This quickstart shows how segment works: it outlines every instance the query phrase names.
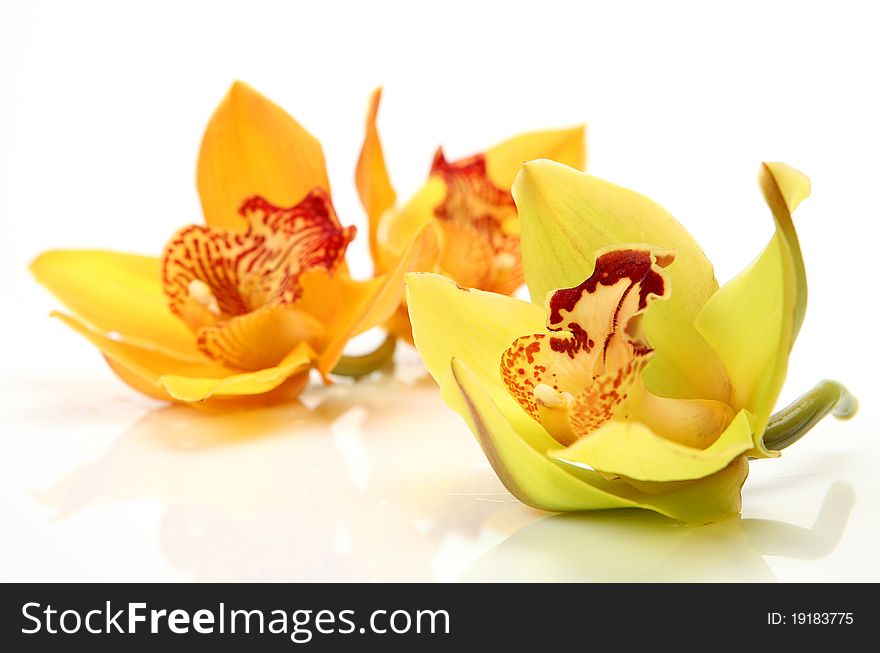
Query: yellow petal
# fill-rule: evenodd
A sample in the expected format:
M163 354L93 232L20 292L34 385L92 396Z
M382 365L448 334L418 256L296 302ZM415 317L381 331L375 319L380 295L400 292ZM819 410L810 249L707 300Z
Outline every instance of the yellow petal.
M163 353L149 350L130 343L112 339L90 328L76 317L60 314L55 314L65 323L98 347L123 380L137 390L156 398L184 402L199 402L214 397L226 397L266 393L277 388L290 378L308 369L313 353L306 343L301 344L276 366L252 372L236 373L209 361L198 363L182 360Z
M706 449L697 449L674 442L655 434L646 426L638 422L608 422L590 435L579 440L567 448L551 452L550 456L565 463L643 481L661 482L691 480L706 477L726 467L738 456L751 449L753 431L749 414L742 410L714 443Z
M586 168L586 128L583 124L572 128L531 132L511 138L487 150L485 154L488 178L500 188L510 188L517 174L524 163L537 159L548 159L581 170Z
M435 230L428 224L418 233L393 268L386 273L367 281L357 281L343 274L333 276L317 271L304 274L300 280L304 292L296 307L308 312L322 322L326 331L326 342L318 359L318 370L326 377L339 360L348 341L357 334L384 323L392 317L402 301L404 292L403 276L415 267L418 261L430 251L436 252L437 247Z
M518 425L525 425L534 421L515 401L502 383L500 367L502 355L519 336L544 329L546 312L539 306L506 296L472 289L463 289L447 278L437 274L419 273L406 275L407 299L415 344L427 368L438 383L442 383L449 369L450 361L454 358L466 363L484 386L494 402L509 420ZM556 442L545 433L543 444L547 447L554 446Z
M369 223L369 247L375 263L379 258L377 238L378 225L383 214L395 204L396 194L391 184L385 162L376 122L382 89L378 88L373 92L366 124L365 137L357 164L355 180L361 202L367 214Z
M33 261L30 268L36 279L45 286L74 313L94 327L105 333L118 333L121 338L144 349L152 349L183 360L202 361L203 357L197 349L195 337L182 321L172 314L162 288L160 262L158 258L104 251L86 251L56 250L43 253Z
M683 484L668 492L643 495L638 500L643 507L693 525L701 525L719 521L740 512L742 505L741 490L749 472L749 464L745 454L735 458L728 466L714 474L690 483Z
M636 386L630 394L630 400L626 408L631 419L642 423L658 435L672 441L698 449L704 449L711 445L727 427L735 416L735 412L728 404L713 400L660 398Z
M696 327L718 353L729 372L733 390L731 405L751 411L756 417L756 443L751 455L772 455L763 446L761 439L785 378L789 354L803 319L806 301L806 279L798 240L790 214L800 201L809 194L810 185L807 176L784 164L770 163L762 166L760 177L761 187L775 220L776 234L758 258L714 295L697 318Z
M578 285L592 274L597 251L623 243L644 243L660 248L675 251L675 261L668 269L672 291L671 299L650 308L644 322L647 340L657 352L645 372L645 380L650 391L662 396L727 400L728 386L723 365L715 352L693 327L693 320L718 287L711 265L694 239L669 213L644 196L550 161L533 161L524 166L513 187L521 223L523 260L526 278L533 301L543 303L549 291Z
M688 484L668 484L668 491L664 493L662 483L653 487L653 494L645 494L623 480L607 480L594 471L560 463L529 444L541 439L540 427L535 421L514 428L490 398L483 382L463 361L454 360L442 386L447 403L465 418L496 473L511 493L526 504L543 510L558 511L572 511L617 508L639 508L648 509L685 522L699 524L717 520L739 511L741 506L740 491L749 467L743 457L736 458L725 468L715 474Z
M211 118L203 138L198 160L197 183L206 222L212 226L232 230L245 230L248 224L238 216L238 210L244 200L253 195L261 195L277 206L295 206L315 187L330 191L322 150L319 142L282 109L243 83L235 82Z
M255 395L267 393L274 390L287 380L308 370L314 357L314 352L307 343L302 342L276 365L259 370L241 373L230 374L221 378L205 378L167 374L160 377L160 382L171 396L178 401L191 402L199 402L211 397L219 396L228 397L243 395Z

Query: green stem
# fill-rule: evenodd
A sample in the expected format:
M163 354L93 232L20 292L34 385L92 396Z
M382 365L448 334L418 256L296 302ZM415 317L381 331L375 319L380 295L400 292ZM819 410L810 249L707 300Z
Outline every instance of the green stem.
M356 356L342 356L331 372L333 374L358 378L366 375L384 366L392 357L396 347L396 336L388 334L382 344L374 351L364 355Z
M781 450L793 444L809 431L812 427L830 412L838 419L850 419L857 411L858 403L855 397L842 385L834 381L824 380L785 408L776 413L771 417L764 435L764 443L770 450Z

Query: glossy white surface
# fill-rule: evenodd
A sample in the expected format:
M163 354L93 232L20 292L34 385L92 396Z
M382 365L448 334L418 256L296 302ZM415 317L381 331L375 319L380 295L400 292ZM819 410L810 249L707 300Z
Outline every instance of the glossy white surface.
M180 407L153 407L121 387L107 374L52 384L32 382L4 388L5 433L15 438L14 455L2 458L3 497L0 508L10 529L0 563L3 580L604 580L879 580L875 564L877 485L872 458L877 449L865 420L844 424L828 421L780 460L756 462L745 490L743 517L703 528L688 528L646 513L624 511L551 517L518 504L498 482L461 419L442 405L432 379L423 376L412 352L403 351L397 372L349 385L311 389L299 405L217 416Z
M412 8L259 3L2 3L0 7L0 205L4 310L0 328L0 525L0 580L880 580L880 486L876 364L878 210L875 194L880 172L877 17L872 3L738 3L727 12L698 3L620 9L583 3L443 3L433 16ZM815 191L797 215L810 281L810 304L782 399L789 401L824 376L844 380L861 400L862 410L852 422L825 421L780 459L753 463L741 518L694 530L641 512L548 516L520 505L500 485L461 418L446 409L412 349L399 350L397 370L353 385L312 386L298 405L223 416L156 404L119 383L90 345L45 315L58 304L30 279L25 265L38 251L52 247L98 247L155 254L182 223L201 220L193 182L196 150L208 114L235 77L246 79L290 110L323 141L342 221L364 225L351 182L368 91L379 82L386 86L381 125L393 177L403 198L418 186L438 142L463 155L525 129L588 121L592 172L655 197L695 233L724 281L756 255L770 233L770 221L753 180L760 159L787 160L811 175ZM369 270L363 242L352 247L353 269Z

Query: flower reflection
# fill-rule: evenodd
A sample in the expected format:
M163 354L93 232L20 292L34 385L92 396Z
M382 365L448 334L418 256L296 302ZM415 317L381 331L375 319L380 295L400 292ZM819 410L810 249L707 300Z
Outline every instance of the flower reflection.
M777 556L806 560L819 559L829 554L839 542L855 502L855 492L847 482L838 481L829 487L814 524L808 528L771 520L734 517L718 523L702 527L689 527L656 514L623 510L589 513L569 513L543 519L523 528L481 558L467 570L462 580L635 582L639 581L756 582L777 580L764 556Z
M214 414L173 406L151 412L125 432L101 458L77 470L44 494L60 518L72 518L80 511L96 504L150 497L163 501L158 545L169 562L200 581L430 580L436 577L435 563L443 558L446 541L471 542L486 525L499 524L503 534L535 516L505 492L453 415L440 410L435 386L429 378L409 379L405 369L392 376L378 375L364 381L305 392L301 403L245 412ZM421 416L437 415L426 428Z
M768 580L774 577L762 556L773 555L810 559L829 553L840 537L854 500L851 487L841 484L831 487L814 526L809 529L755 519L730 520L705 528L691 528L639 511L549 517L522 505L504 490L473 440L451 411L442 411L435 387L414 357L401 359L394 374L374 375L359 382L307 391L299 403L246 412L214 414L172 406L152 411L122 434L100 458L78 469L43 495L60 519L75 519L88 508L112 502L129 503L136 512L138 499L159 499L162 509L156 547L169 563L197 581L302 581L306 580L385 581L455 580L462 577L467 580ZM130 522L106 525L112 542L125 541ZM95 535L93 555L100 555L103 539ZM136 548L149 556L152 544L139 542Z

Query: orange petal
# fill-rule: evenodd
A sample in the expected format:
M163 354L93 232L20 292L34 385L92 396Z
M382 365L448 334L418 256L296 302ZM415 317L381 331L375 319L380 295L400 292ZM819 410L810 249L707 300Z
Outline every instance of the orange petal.
M246 227L237 214L238 208L246 198L256 194L263 196L275 205L290 206L297 204L314 188L330 191L322 150L319 142L282 109L243 83L235 82L213 115L205 131L198 159L197 183L206 222L215 227L242 232Z
M333 276L317 271L304 274L301 279L303 293L297 307L310 313L323 323L327 331L327 342L318 359L318 370L325 376L335 367L348 341L357 334L384 323L395 314L402 301L404 292L403 275L415 268L419 260L437 249L436 231L428 224L418 234L392 271L367 281L356 281L342 274Z
M378 227L383 214L395 204L396 194L390 181L376 124L382 89L378 87L371 96L370 107L366 123L366 133L357 164L355 179L361 202L367 214L369 223L369 244L374 263L380 260L377 239Z
M163 375L160 382L176 400L187 402L200 402L208 398L221 397L237 397L245 395L261 395L274 391L295 377L307 377L308 371L314 358L314 352L306 343L302 342L275 365L263 369L240 373L233 373L221 378ZM301 390L304 380L300 378L293 384ZM288 394L292 388L286 388Z
M444 198L446 191L446 184L438 177L430 177L405 205L385 213L380 223L377 236L379 248L377 266L378 271L384 272L394 267L399 259L410 245L415 237L425 225L434 224L434 209ZM433 257L426 255L420 263L419 271L433 271L439 250L432 251Z
M449 235L444 239L441 266L461 285L509 295L524 281L520 251L519 224L515 206L509 189L496 186L487 176L485 156L480 154L455 162L447 162L441 148L437 151L431 173L446 183L446 194L442 202L433 208L437 222Z
M100 350L108 360L124 368L138 379L140 384L136 389L158 398L171 399L160 383L160 377L164 374L218 378L231 374L229 370L202 357L201 362L183 360L167 354L147 349L140 346L112 338L91 328L76 317L56 312L52 314L87 339ZM147 392L147 386L152 390Z
M485 154L488 178L498 187L509 189L513 182L523 163L538 159L547 159L558 162L579 170L584 170L586 166L586 126L580 125L572 128L525 133L507 140L487 150Z
M484 288L490 276L494 253L490 244L471 225L456 223L438 222L441 236L441 254L437 263L438 271L451 278L463 287L470 288Z
M182 399L189 390L184 387L205 384L205 379L197 379L189 377L163 377L164 386L172 389L177 396L173 396L164 389L159 389L153 384L113 359L105 356L107 363L120 379L134 389L157 400L183 403L202 410L219 411L241 410L272 406L282 403L294 401L302 391L309 379L309 366L305 366L288 377L275 387L266 391L261 391L257 394L212 394L204 399L189 402ZM223 380L209 379L210 384L217 386L221 384ZM204 387L198 390L204 392Z
M189 403L198 402L217 397L230 397L268 393L277 389L294 377L308 370L313 353L307 344L302 343L276 366L252 372L237 373L213 362L195 363L110 338L90 328L75 317L55 313L59 318L98 347L119 377L135 389L155 398Z
M383 326L388 332L409 343L410 345L414 345L414 341L412 331L412 325L410 321L408 308L404 300L395 312Z
M243 370L257 370L276 365L301 342L306 342L315 349L319 348L324 338L325 330L322 324L309 314L291 305L265 305L256 310L233 318L200 328L197 332L199 348L206 356L228 367Z

